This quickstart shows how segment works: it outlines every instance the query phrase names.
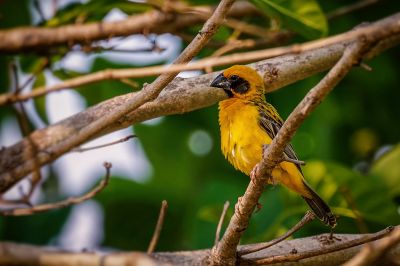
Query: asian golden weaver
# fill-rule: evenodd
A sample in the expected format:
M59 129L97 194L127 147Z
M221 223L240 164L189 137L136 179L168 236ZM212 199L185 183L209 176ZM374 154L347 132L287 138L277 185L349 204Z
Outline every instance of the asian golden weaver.
M272 105L266 102L264 94L264 84L260 75L255 70L246 66L236 65L227 69L222 73L216 77L210 86L224 89L229 98L220 102L219 107L219 120L221 135L221 148L224 155L234 167L249 176L254 166L262 160L263 146L270 144L272 140L276 135L281 127L283 122L276 110ZM288 161L282 161L273 169L272 174L273 180L282 184L302 196L320 220L331 227L335 227L336 223L336 219L329 207L310 187L306 182L303 176L302 171L299 165ZM284 150L284 156L297 161L297 157L290 143Z

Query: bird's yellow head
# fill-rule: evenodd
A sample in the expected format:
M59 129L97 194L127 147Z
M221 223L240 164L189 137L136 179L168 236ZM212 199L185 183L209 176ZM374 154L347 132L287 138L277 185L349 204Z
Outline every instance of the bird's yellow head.
M250 99L264 95L264 89L263 80L261 76L253 69L247 66L239 65L235 65L227 69L217 76L211 84L212 87L222 88L227 93L230 98Z

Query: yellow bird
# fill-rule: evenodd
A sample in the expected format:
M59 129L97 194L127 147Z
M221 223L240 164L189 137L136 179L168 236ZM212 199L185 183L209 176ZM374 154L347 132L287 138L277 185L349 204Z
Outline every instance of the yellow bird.
M219 107L219 120L221 135L221 148L224 155L234 167L249 176L254 166L262 160L263 146L270 144L272 140L277 134L283 123L283 122L276 110L272 105L266 102L264 94L264 83L260 75L255 70L246 66L236 65L227 69L215 78L211 85L213 87L222 88L227 94L229 98L220 102ZM290 160L280 162L273 170L272 173L273 181L280 183L302 196L320 220L332 227L336 227L336 219L329 207L321 198L318 194L311 189L304 179L300 165L296 163L297 157L290 143L284 150L284 156Z

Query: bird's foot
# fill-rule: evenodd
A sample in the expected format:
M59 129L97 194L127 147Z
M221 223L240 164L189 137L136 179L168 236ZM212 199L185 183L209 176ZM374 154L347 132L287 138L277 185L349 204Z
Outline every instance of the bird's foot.
M342 239L333 235L332 231L329 235L323 235L317 236L317 240L323 245L329 245L333 244L337 241L342 241Z

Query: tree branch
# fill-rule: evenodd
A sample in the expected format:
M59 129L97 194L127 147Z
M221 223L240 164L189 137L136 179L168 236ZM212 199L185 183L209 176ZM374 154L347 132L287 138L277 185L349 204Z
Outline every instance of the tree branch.
M54 248L45 248L37 246L7 242L2 242L0 245L0 265L29 265L42 266L73 266L77 265L96 266L100 265L107 266L130 265L135 265L139 262L148 265L204 265L210 253L210 249L204 250L169 252L157 252L149 256L141 252L114 252L110 253L98 252L70 252L61 250ZM326 235L320 235L286 241L255 254L247 256L245 260L238 261L238 265L242 266L255 265L252 261L258 258L265 258L285 254L290 254L293 250L297 250L301 254L314 251L323 251L344 243L361 243L367 238L372 239L381 237L386 235L385 230L374 234L364 234L359 235L351 234L337 234L334 235L342 240L329 245L324 244L319 240ZM366 245L361 245L350 248L343 249L338 251L302 259L296 265L306 266L323 265L341 265L350 259L362 249ZM396 244L387 254L396 260L400 260L400 245ZM273 265L286 266L292 266L293 262L284 262ZM388 261L386 256L377 260L380 265ZM245 245L238 248L243 249L251 248L252 245ZM370 243L375 245L376 241Z
M378 39L391 36L393 29L384 29L372 35L361 36L352 43L344 52L341 58L322 80L312 89L308 93L293 111L283 125L276 136L268 147L263 157L262 161L255 166L251 174L252 181L249 184L243 197L240 197L236 205L235 212L222 239L217 246L213 248L211 259L213 265L234 265L236 261L236 248L244 231L247 229L250 218L267 183L268 179L272 179L271 174L273 169L282 159L284 149L302 123L328 94L344 77L351 69L352 67L360 62L367 51ZM400 29L400 23L394 27Z
M157 98L159 94L169 82L170 83L178 73L174 73L167 73L159 76L153 83L146 86L139 92L135 94L124 103L113 108L111 112L107 111L100 119L94 120L88 125L75 132L75 138L71 139L59 139L58 143L43 151L38 151L34 159L27 157L25 163L31 167L38 162L49 162L53 160L55 154L62 154L81 144L86 140L92 138L100 132L104 130L112 124L144 104ZM223 21L226 14L234 0L222 0L213 14L204 25L202 29L174 62L174 64L181 64L189 61L200 51L216 32ZM18 181L15 177L18 175L19 170L15 169L12 173L7 173L0 178L0 187L4 186L11 186ZM27 148L31 149L33 145L28 145ZM33 143L35 147L40 144ZM0 193L5 191L0 188ZM69 128L65 129L70 132Z
M0 30L0 53L15 53L39 51L48 51L50 47L83 43L83 44L97 40L120 36L128 36L134 34L142 34L144 31L152 33L165 33L178 32L192 25L203 23L207 18L192 13L175 15L172 13L166 13L155 10L141 14L131 16L124 20L115 22L100 22L77 25L69 25L52 28L30 27L24 27L8 30ZM238 1L228 14L231 17L240 17L257 14L258 12L254 6L244 1ZM207 6L200 7L209 14L213 13L215 7Z
M370 243L364 246L357 255L352 258L351 260L344 264L344 266L360 266L375 265L379 264L379 260L383 257L393 248L397 246L400 242L400 228L395 228L388 236L373 243ZM389 256L389 260L394 259ZM395 260L391 261L395 263Z
M226 97L225 92L208 87L217 72L192 78L186 79L177 78L167 86L157 99L147 103L134 111L129 112L121 116L116 115L107 127L98 130L89 137L81 134L109 115L111 109L113 113L134 101L139 93L132 93L116 97L101 103L49 127L35 131L30 135L30 139L37 145L37 160L42 166L54 160L72 148L78 146L91 139L145 120L164 115L179 114L212 105ZM259 62L251 65L263 74L267 91L272 91L327 69L336 63L347 46L348 42L331 43L331 45L296 54L277 57ZM0 192L4 192L19 180L32 171L33 167L30 156L31 146L26 138L10 147L0 150ZM388 38L383 38L371 52L371 56L374 56L398 42L400 38L399 31L400 14L397 14L367 26L369 36L374 36L383 30L391 31L392 37Z
M324 47L334 44L340 44L347 46L351 41L360 36L372 34L382 27L386 24L391 24L394 20L399 19L400 15L398 14L377 23L325 39L308 42L300 45L296 44L285 47L281 47L248 52L216 57L205 58L189 64L176 64L166 68L164 65L138 68L114 69L108 69L69 79L54 85L46 87L38 87L33 91L23 94L18 94L10 93L0 95L0 105L8 104L20 101L24 101L33 98L45 95L49 93L69 88L74 88L84 85L107 80L118 80L130 78L144 77L190 70L199 70L211 67L232 64L254 62L254 61L279 56L292 53L299 53ZM270 76L264 78L266 83L271 81L266 78L275 78L276 74L274 69L269 71ZM393 44L397 44L400 39L400 35L395 35L391 37ZM268 90L272 90L270 86ZM392 38L397 36L394 40Z

